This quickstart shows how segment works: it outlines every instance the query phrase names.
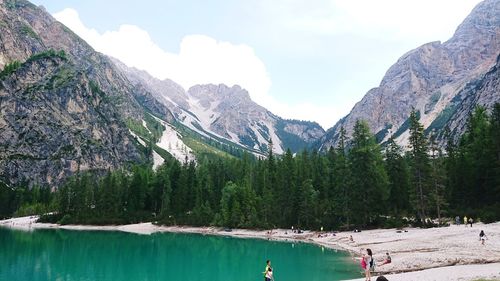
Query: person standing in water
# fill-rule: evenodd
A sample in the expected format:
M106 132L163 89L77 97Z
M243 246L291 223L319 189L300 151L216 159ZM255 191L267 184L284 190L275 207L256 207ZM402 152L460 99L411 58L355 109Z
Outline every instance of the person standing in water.
M264 273L264 280L267 281L274 281L273 272L271 265L271 261L269 260L267 260L266 263L266 267Z

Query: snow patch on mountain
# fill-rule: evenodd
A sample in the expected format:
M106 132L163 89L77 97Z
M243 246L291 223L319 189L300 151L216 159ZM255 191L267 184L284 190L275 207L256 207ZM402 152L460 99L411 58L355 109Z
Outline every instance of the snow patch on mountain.
M183 142L180 134L169 124L158 118L153 117L162 124L165 128L160 139L156 144L159 147L167 151L178 160L182 162L187 160L188 162L192 161L196 161L194 153L191 148L190 148Z

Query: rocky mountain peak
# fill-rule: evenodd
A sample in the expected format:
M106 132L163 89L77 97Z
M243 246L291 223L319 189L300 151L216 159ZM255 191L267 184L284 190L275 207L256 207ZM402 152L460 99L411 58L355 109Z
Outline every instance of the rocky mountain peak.
M201 100L219 100L228 98L232 100L240 100L244 101L251 102L251 99L249 93L238 85L234 85L230 87L224 84L217 84L219 85L211 84L194 85L187 91L188 95Z
M188 128L206 138L224 143L231 142L237 146L258 154L266 153L268 142L272 138L276 153L281 153L287 148L297 151L306 148L324 134L324 130L316 123L282 119L256 103L251 98L249 92L238 85L229 86L224 84L205 84L192 86L186 92L173 81L161 81L152 77L146 73L126 66L121 62L114 60L116 64L136 86L148 89L153 95L173 112L177 120Z
M334 127L328 130L322 141L321 147L325 149L336 144L340 128L344 126L349 136L357 119L366 120L380 142L384 142L392 135L400 144L405 145L407 141L407 130L406 121L412 108L419 110L421 121L425 127L440 131L446 127L448 118L457 108L451 105L459 99L458 94L469 82L488 72L495 63L500 50L500 0L487 0L478 4L469 15L457 29L453 37L443 43L439 42L430 42L406 53L387 71L379 86L368 91L361 101L357 103L348 115L340 120ZM490 106L490 103L484 104L478 100L480 105Z
M166 120L172 120L173 116L168 109L157 101L146 91L135 89L126 78L108 58L96 52L84 41L42 9L25 0L2 0L0 6L0 178L5 178L15 184L25 181L35 184L56 186L62 181L79 170L104 171L121 167L130 163L143 163L152 160L130 135L127 126L129 122L141 123L146 110L152 112Z

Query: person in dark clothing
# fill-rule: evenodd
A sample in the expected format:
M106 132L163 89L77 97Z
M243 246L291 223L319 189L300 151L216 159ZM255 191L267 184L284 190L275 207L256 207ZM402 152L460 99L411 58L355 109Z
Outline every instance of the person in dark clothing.
M484 245L486 239L486 235L482 229L479 235L479 238L481 242L482 245Z

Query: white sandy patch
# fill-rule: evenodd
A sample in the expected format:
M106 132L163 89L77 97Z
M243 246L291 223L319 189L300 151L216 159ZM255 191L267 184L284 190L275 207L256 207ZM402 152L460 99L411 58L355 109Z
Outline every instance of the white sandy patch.
M277 154L283 154L284 152L282 147L282 143L281 141L275 132L274 125L269 122L265 122L265 124L269 130L269 132L271 139L273 143L273 152Z
M143 146L146 147L146 144L142 138L141 138L132 131L129 128L129 133L135 138L136 138L139 143Z
M500 263L493 263L491 264L461 265L436 268L420 271L396 274L387 274L383 276L392 281L463 281L475 280L484 278L490 280L492 279L499 280L500 276ZM364 281L364 278L350 280L353 281ZM372 276L372 280L376 280L377 276Z
M155 170L164 163L164 161L163 157L160 156L157 152L153 150L152 155L153 153L153 169Z
M220 113L216 112L214 109L218 106L220 102L210 102L210 103L209 107L205 107L200 104L200 100L192 97L189 97L188 102L191 106L190 110L197 116L200 121L201 125L204 130L210 131L210 126L214 120L215 120L219 117Z
M181 162L183 162L187 159L188 162L195 161L195 157L193 152L191 148L184 144L179 133L169 124L162 120L153 116L156 120L160 122L165 128L159 141L156 145L163 149L167 151L178 160Z
M147 126L147 124L145 120L142 120L142 124L145 129L148 130L149 133L151 133L151 132Z
M384 272L399 272L419 270L429 268L461 264L470 264L500 262L500 223L491 224L475 224L471 227L457 226L453 225L449 227L424 229L409 228L399 233L394 229L364 231L359 233L340 233L324 242L336 244L354 253L359 253L361 249L370 248L374 251L374 257L378 265L382 262L387 251L391 254L393 262L387 265L377 266L377 271ZM484 230L488 238L485 245L480 245L479 234L480 230ZM349 242L348 234L353 236L354 242Z
M199 123L199 121L190 114L186 112L184 112L183 111L181 120L183 124L192 130L206 137L211 138L209 135L202 130L201 130L192 124L194 123L197 124L201 126Z

